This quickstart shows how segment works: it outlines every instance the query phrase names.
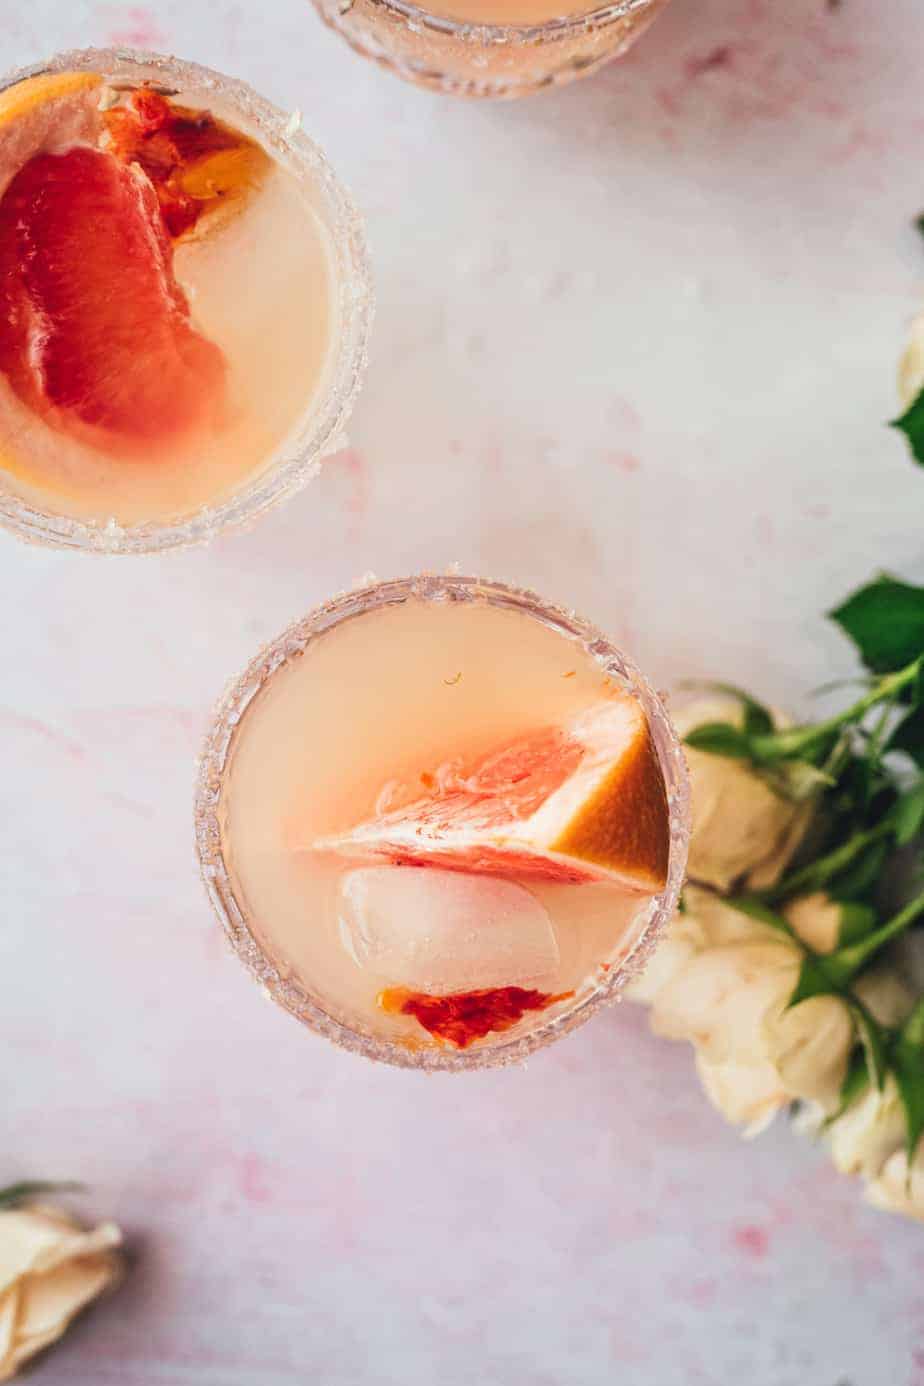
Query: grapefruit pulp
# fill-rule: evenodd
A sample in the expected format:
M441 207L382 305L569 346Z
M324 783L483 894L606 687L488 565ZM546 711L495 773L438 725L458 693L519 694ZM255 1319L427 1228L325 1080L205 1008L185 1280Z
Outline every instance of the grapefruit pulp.
M199 422L215 405L222 388L224 366L220 351L191 328L187 301L172 272L172 254L153 189L147 180L103 151L79 145L61 154L37 154L13 177L0 203L0 368L21 400L55 428L75 432L98 447L166 438Z
M517 879L569 884L606 880L638 894L654 894L666 885L670 844L668 803L663 777L644 713L633 697L619 693L585 709L561 726L539 728L489 752L467 766L455 762L435 773L421 775L428 792L394 811L385 811L343 833L316 839L310 846L350 858L382 860L405 866L426 866Z
M226 365L221 350L192 326L188 301L174 274L173 246L176 239L202 229L197 223L256 185L269 161L263 150L207 113L175 108L160 94L142 86L127 96L106 88L96 74L67 73L30 78L0 95L0 370L15 395L49 427L101 452L151 455L192 429L218 424L224 418Z
M412 992L401 988L390 988L379 994L378 1002L383 1011L413 1016L427 1032L461 1049L493 1032L504 1032L518 1023L527 1012L544 1010L571 997L573 993L567 992L554 995L515 986L509 986L440 996Z

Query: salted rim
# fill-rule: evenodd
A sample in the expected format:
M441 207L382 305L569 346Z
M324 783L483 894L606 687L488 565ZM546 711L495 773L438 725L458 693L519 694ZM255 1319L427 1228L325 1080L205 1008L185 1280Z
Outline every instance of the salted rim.
M578 15L552 19L534 25L485 23L462 21L436 15L404 0L369 0L374 6L400 15L411 28L421 27L468 42L482 45L525 44L537 44L569 38L590 30L600 29L636 11L647 9L666 0L619 0ZM350 7L336 14L337 19L348 18ZM316 4L323 5L325 0L315 0Z
M336 291L339 296L340 328L322 388L311 400L306 414L266 468L250 482L218 504L169 521L123 526L112 520L100 523L42 511L4 488L0 473L0 526L35 544L84 552L111 554L155 552L207 542L223 529L244 525L306 484L319 471L321 458L334 449L354 404L365 371L375 302L362 218L319 146L293 125L292 117L258 95L245 83L202 66L138 49L74 49L12 72L0 80L0 92L31 76L71 70L97 72L108 78L128 77L136 81L161 77L167 85L212 91L235 107L254 128L264 145L300 182L310 181L321 207L332 250Z
M626 983L642 969L676 907L685 872L690 828L690 788L684 755L661 699L635 665L592 625L572 612L548 603L530 590L472 576L423 575L372 583L334 597L297 621L257 653L240 676L230 683L218 703L199 758L194 805L196 847L202 879L216 915L235 953L271 998L313 1030L342 1047L373 1060L426 1071L458 1071L504 1066L517 1062L583 1024L597 1009L618 999ZM415 1048L363 1032L331 1015L301 982L283 976L255 938L243 904L238 901L222 847L219 808L224 777L230 761L235 734L253 699L287 661L302 654L310 643L341 622L414 597L432 601L470 601L479 599L518 610L577 640L607 674L615 677L637 697L648 719L668 793L670 840L668 880L664 891L654 899L649 920L629 956L570 1009L539 1024L523 1036L469 1049Z

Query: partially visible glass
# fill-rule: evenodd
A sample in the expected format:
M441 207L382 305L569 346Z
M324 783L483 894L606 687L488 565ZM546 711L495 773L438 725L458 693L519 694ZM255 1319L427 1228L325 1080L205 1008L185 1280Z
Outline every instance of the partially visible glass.
M508 99L525 95L590 74L628 51L669 0L620 0L580 15L531 23L486 23L442 17L403 0L312 0L323 20L357 51L405 79L437 91L474 98Z
M685 873L690 827L689 781L682 750L663 703L636 665L591 624L523 589L475 577L426 575L376 583L337 597L305 616L263 649L223 695L200 758L194 810L197 849L202 877L215 913L233 949L267 995L308 1027L340 1046L374 1060L429 1071L456 1071L512 1064L579 1027L601 1007L618 999L626 983L643 968L676 908ZM637 914L607 960L566 1006L550 1017L538 1013L512 1036L502 1034L472 1048L453 1050L388 1039L327 1003L287 964L279 963L266 939L270 933L253 914L230 859L229 783L239 745L248 736L248 717L279 674L308 664L303 658L321 638L352 620L416 600L437 604L482 603L526 616L575 642L605 676L636 698L647 720L667 795L669 850L666 884ZM369 670L370 687L376 687L375 665ZM311 929L310 909L305 911L305 925ZM389 709L381 708L386 723Z
M211 110L257 143L296 182L323 235L330 273L328 343L323 369L316 389L304 399L303 412L281 442L243 479L186 512L140 523L121 523L117 518L77 517L23 495L0 465L0 524L24 540L45 546L109 554L153 552L206 542L226 528L249 524L262 512L293 494L316 475L323 457L338 447L365 373L374 301L363 223L355 205L318 146L300 129L300 118L275 107L242 82L173 57L126 49L63 52L49 61L15 71L0 81L0 94L27 78L72 72L99 74L108 87L150 85L156 91L193 97L198 108ZM248 292L254 292L255 280L248 281Z

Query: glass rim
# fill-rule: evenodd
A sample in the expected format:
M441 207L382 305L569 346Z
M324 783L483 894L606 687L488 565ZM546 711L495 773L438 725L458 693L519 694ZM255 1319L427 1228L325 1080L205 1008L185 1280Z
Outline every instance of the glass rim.
M423 574L404 578L370 582L327 600L293 623L256 653L240 675L229 683L217 704L199 756L194 799L194 827L200 873L213 909L235 954L270 998L309 1028L342 1048L379 1062L413 1070L455 1072L512 1065L580 1026L604 1005L617 1001L626 984L643 969L674 912L684 880L691 821L689 778L683 752L662 700L632 660L594 626L572 612L548 602L529 589L475 576ZM311 994L309 984L282 973L250 928L247 910L238 899L224 853L219 817L222 792L237 732L253 700L288 660L301 654L309 644L342 622L415 596L431 600L469 600L482 597L495 604L518 610L577 640L607 673L615 673L639 700L650 726L668 792L670 843L668 879L628 957L603 975L576 1005L534 1026L524 1035L467 1049L444 1047L413 1048L402 1042L373 1035L334 1016Z
M400 16L412 27L417 26L429 29L442 35L481 45L535 44L573 37L590 29L600 29L635 12L656 5L659 0L616 0L578 15L566 16L531 24L482 23L469 20L459 20L437 15L406 0L369 0L373 5ZM338 9L337 19L348 18L352 2L348 8ZM323 0L315 0L315 4L323 4Z
M363 221L355 202L319 146L285 113L243 81L200 64L141 49L121 47L70 49L0 76L0 93L33 76L72 70L115 75L145 69L149 78L160 70L169 84L215 91L250 120L268 151L301 181L310 178L322 197L336 270L335 292L339 295L340 325L326 379L264 469L213 506L208 504L177 518L124 525L112 519L101 523L41 509L5 487L0 473L0 527L33 544L82 552L109 554L151 553L206 543L224 530L245 526L308 483L318 473L323 458L337 449L365 375L375 296Z

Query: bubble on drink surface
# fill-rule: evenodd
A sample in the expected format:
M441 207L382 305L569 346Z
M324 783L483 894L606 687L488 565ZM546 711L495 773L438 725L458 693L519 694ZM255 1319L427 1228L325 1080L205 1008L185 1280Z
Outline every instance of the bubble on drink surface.
M554 979L560 960L557 940L547 911L537 897L524 886L511 881L431 868L380 866L347 871L340 881L338 912L340 935L345 949L359 966L393 982L434 995L478 989L530 985Z

